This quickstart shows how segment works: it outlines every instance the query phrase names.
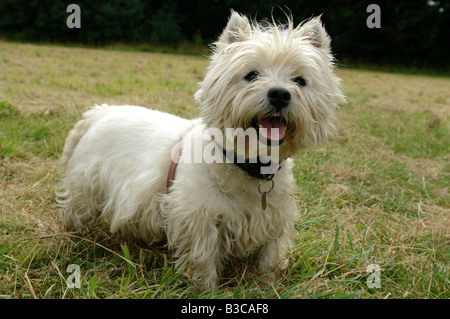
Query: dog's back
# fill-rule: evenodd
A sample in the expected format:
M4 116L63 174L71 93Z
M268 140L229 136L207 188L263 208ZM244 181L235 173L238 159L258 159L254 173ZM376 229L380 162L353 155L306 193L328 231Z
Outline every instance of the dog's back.
M159 239L161 233L158 196L166 192L167 173L171 162L172 151L183 136L196 125L201 123L197 120L188 120L166 113L135 106L111 106L103 105L94 107L83 114L83 119L78 122L68 136L61 161L64 178L60 189L57 193L62 219L67 228L84 231L99 218L104 218L110 223L112 231L123 231L131 225L139 225L142 218L155 219L147 224L155 225L153 233L144 235L151 241ZM129 232L140 232L134 229Z
M94 123L107 111L108 107L105 105L99 106L97 105L88 111L83 114L83 119L78 122L75 126L70 132L66 140L60 164L62 170L65 171L68 163L74 151L80 140Z

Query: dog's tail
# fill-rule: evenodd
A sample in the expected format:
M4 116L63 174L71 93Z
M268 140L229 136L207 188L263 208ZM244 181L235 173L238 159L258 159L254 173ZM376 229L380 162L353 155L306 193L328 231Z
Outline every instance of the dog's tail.
M83 114L83 119L79 121L69 133L65 143L61 160L60 165L62 171L65 171L68 163L76 147L80 140L94 123L96 122L98 118L102 116L109 107L106 105L102 105L100 106L96 105L90 109Z

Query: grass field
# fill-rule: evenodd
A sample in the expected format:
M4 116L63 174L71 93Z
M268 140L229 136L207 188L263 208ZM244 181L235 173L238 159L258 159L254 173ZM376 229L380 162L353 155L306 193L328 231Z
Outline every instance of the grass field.
M55 195L59 176L58 163L67 133L88 107L96 103L136 104L190 118L199 115L192 97L208 63L203 56L168 55L139 52L72 48L0 42L0 298L326 298L450 298L450 231L449 176L450 78L396 74L340 68L339 72L349 102L339 110L339 135L326 146L299 154L294 158L300 219L295 228L288 270L280 274L276 285L270 286L257 274L253 265L246 262L226 270L220 287L212 292L200 292L171 268L171 255L163 248L153 247L108 233L108 227L102 224L85 237L65 232L58 222ZM81 270L81 288L68 288L66 281L72 273L66 270L69 264L78 264ZM380 288L368 286L367 281L373 275L366 270L372 264L380 266Z

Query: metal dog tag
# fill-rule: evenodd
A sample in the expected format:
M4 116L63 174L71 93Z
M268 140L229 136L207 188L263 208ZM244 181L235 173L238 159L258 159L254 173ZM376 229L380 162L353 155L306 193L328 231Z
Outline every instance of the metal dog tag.
M267 194L271 192L274 186L274 183L272 179L273 178L273 174L264 178L259 182L258 189L259 192L262 196L261 201L262 209L265 210L267 206L267 198L266 200ZM264 181L267 181L271 183L270 188L268 191L263 191L262 192L261 187Z
M266 192L262 193L262 197L261 201L262 209L265 210L267 206L266 199L266 193L264 193Z

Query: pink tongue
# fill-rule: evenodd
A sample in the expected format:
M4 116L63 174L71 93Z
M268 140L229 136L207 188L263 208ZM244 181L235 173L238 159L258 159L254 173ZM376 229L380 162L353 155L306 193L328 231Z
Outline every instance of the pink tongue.
M265 130L260 130L261 135L267 140L279 141L282 140L285 136L285 124L280 120L276 118L263 118L259 123L259 124L261 128L265 128Z

